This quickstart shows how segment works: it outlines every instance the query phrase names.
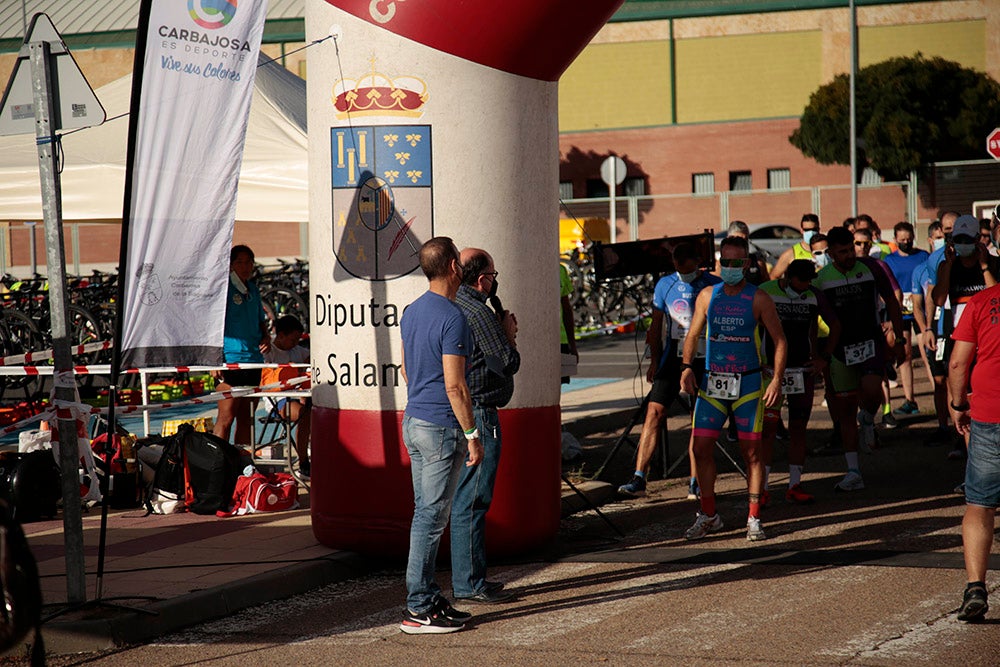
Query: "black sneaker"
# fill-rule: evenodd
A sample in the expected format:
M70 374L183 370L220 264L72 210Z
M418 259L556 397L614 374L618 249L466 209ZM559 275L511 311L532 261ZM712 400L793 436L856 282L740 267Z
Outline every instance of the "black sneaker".
M618 488L618 493L621 495L636 498L646 496L646 480L642 477L638 475L633 475L632 479L627 483Z
M469 621L472 617L471 613L460 611L454 608L446 598L439 595L436 601L434 610L442 614L451 621L462 623Z
M780 441L787 441L789 438L789 433L783 421L779 419L775 435L776 439Z
M984 582L973 582L968 584L965 590L962 603L957 618L960 620L968 622L976 622L982 620L988 610L988 593Z
M888 412L883 414L881 424L884 429L894 429L898 427L898 423L895 417L892 412Z
M464 622L459 621L448 618L441 610L433 609L425 614L416 614L408 610L399 627L402 632L408 634L440 634L456 632L464 628Z

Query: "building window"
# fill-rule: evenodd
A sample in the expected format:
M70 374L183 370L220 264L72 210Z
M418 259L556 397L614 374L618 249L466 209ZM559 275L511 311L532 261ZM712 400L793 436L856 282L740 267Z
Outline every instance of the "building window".
M730 191L752 191L752 184L751 171L729 171Z
M587 198L604 198L610 196L608 185L601 179L588 179L586 185L586 194Z
M714 173L696 173L692 175L692 192L696 195L710 195L715 193Z
M623 182L623 192L625 196L642 196L646 195L646 188L645 179L642 177L627 177Z
M790 168L777 168L775 169L768 169L768 190L787 190L791 188L790 179Z
M563 181L559 183L559 196L561 200L566 200L573 199L573 181Z

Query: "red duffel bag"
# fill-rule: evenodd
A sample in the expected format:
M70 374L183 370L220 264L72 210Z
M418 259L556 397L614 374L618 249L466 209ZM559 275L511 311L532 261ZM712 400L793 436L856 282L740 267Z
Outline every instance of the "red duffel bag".
M220 516L233 516L261 512L270 512L293 509L299 506L297 498L298 484L292 475L282 472L266 474L255 472L251 475L240 476L237 480L230 511L216 513Z

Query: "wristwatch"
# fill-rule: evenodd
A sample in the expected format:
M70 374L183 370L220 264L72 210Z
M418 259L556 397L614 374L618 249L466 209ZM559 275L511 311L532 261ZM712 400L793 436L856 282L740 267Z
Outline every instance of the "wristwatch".
M953 404L950 404L950 407L957 412L965 412L970 409L970 405L968 401L966 401L962 404L957 406Z

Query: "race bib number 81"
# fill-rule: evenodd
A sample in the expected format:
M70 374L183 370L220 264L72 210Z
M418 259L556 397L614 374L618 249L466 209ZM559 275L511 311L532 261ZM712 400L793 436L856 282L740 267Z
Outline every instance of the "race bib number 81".
M740 389L741 379L740 374L730 373L726 373L710 372L707 377L707 388L706 392L709 397L730 400L738 398Z

